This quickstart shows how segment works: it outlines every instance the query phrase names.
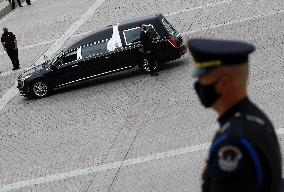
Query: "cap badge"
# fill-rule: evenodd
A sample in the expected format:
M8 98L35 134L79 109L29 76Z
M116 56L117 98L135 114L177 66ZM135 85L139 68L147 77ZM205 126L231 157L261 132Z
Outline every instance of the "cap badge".
M203 68L214 67L222 65L222 62L219 60L213 60L211 61L200 62L196 62L195 61L194 66L198 68Z

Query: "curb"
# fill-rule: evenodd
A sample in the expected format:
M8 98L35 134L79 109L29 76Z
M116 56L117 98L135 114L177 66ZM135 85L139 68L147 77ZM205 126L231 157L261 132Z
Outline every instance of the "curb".
M7 1L7 5L2 7L1 6L0 15L0 19L1 19L5 16L10 12L12 11L12 4ZM0 4L6 2L6 0L0 0ZM15 1L16 7L17 8L18 6L17 1L16 3ZM21 0L21 2L23 2L26 0Z

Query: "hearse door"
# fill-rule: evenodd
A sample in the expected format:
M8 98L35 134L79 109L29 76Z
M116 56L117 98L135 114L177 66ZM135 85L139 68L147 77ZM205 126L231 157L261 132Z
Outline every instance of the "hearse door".
M122 68L133 67L137 65L141 57L142 52L139 52L140 40L140 30L139 26L134 28L128 29L120 33L120 37L123 43L122 44L123 46L116 49L113 58L114 58L114 62L115 68Z
M82 47L82 57L84 61L84 66L85 78L92 78L97 76L104 75L110 73L113 69L112 70L113 64L113 55L108 52L107 49L107 41L100 41L102 42L97 42L92 44L88 46Z
M80 72L80 63L77 59L77 51L73 51L66 54L60 58L54 63L52 68L53 70L52 77L53 81L55 81L57 85L68 84L69 84L73 83L71 82L76 80L82 76Z

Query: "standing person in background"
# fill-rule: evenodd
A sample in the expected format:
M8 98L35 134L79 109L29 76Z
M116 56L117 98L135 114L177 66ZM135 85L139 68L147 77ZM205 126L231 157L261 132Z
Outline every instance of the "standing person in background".
M15 0L8 0L11 1L12 5L12 9L16 9L14 8L16 7ZM17 0L17 2L19 6L20 7L24 7L21 5L21 1L19 0Z
M13 70L15 70L20 69L19 64L18 54L18 50L16 37L11 31L10 33L6 27L3 28L4 33L2 34L1 41L2 45L4 49L7 53L11 60L13 65Z
M198 39L192 39L187 42L188 49L193 58L193 75L196 79L194 87L202 105L207 108L213 108L218 114L218 120L220 127L216 133L211 146L208 157L207 165L203 173L203 177L202 192L281 192L282 174L282 167L281 152L278 140L273 126L271 122L264 112L257 107L247 96L248 71L249 67L248 60L248 55L255 50L252 45L243 42L222 40Z
M8 0L10 4L11 2L12 4L12 9L15 9L15 0ZM21 3L21 0L17 0L17 2L19 6L19 7L23 7ZM31 1L30 0L26 0L27 5L31 5Z
M157 58L155 52L154 47L150 33L147 32L145 24L140 24L141 33L140 34L140 39L143 46L143 48L144 54L148 61L150 72L151 76L158 76L159 74L157 70L158 66L157 65Z

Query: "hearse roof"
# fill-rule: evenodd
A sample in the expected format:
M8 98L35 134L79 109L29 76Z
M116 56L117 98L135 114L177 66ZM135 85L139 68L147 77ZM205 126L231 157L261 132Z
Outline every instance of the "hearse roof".
M71 50L84 45L99 41L109 39L112 37L113 30L112 26L108 26L108 27L102 29L96 30L96 31L86 35L86 36L77 41L62 52L68 52ZM139 26L139 24L144 23L150 23L155 21L159 21L163 16L163 15L159 13L157 14L156 14L140 17L125 21L120 24L119 23L119 28L125 28L135 26Z
M65 51L70 50L84 45L99 41L109 39L112 37L112 30L113 32L112 26L108 26L108 27L101 29L98 30L94 32L92 32L88 34L84 37L83 37L67 48L64 52L67 52Z
M160 13L156 13L158 14L149 15L141 17L136 18L122 22L120 25L120 26L124 27L122 26L135 25L139 24L138 25L142 23L147 23L155 21L159 21L159 19L163 18L163 15Z

